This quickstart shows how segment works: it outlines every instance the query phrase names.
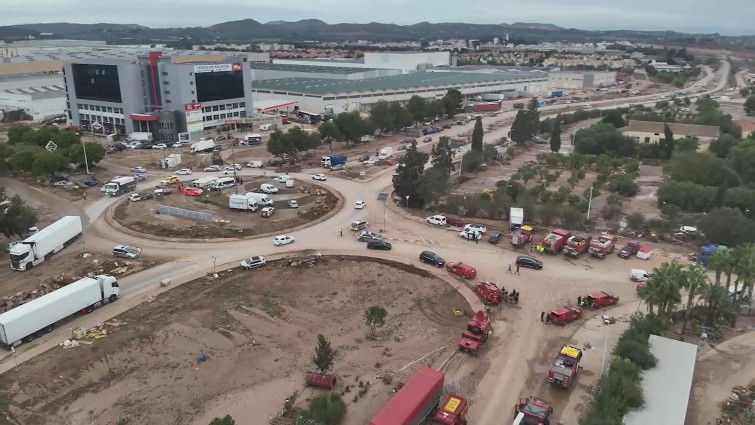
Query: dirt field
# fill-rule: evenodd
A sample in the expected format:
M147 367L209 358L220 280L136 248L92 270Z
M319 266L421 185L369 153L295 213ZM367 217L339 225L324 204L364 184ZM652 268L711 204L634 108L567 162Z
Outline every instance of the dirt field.
M286 188L279 184L280 192L272 196L275 212L271 217L263 218L257 213L240 210L231 210L228 206L228 196L234 193L232 189L221 191L209 191L202 195L195 197L184 195L173 188L173 192L161 201L153 199L137 202L132 202L125 198L117 206L114 213L115 220L124 227L150 235L181 238L235 238L290 229L312 221L323 216L336 207L338 199L334 194L318 185L307 182L297 181L295 188ZM200 222L185 218L158 214L155 210L157 204L216 214L217 222ZM240 194L258 188L261 183L270 183L270 178L245 179ZM299 209L290 209L286 203L292 199L298 200Z
M117 415L130 415L130 424L207 424L212 417L231 413L239 425L265 424L282 409L285 397L298 390L300 406L319 391L303 388L303 373L313 368L311 360L317 333L325 334L339 351L333 372L341 379L336 390L343 393L349 409L344 424L365 424L391 396L395 385L409 376L421 364L431 364L441 358L441 351L415 363L411 363L440 347L453 346L467 319L451 315L452 308L470 309L462 297L444 283L413 267L396 267L364 258L323 257L316 261L285 261L252 271L231 270L222 274L218 280L200 279L167 292L117 318L121 323L109 336L75 348L51 350L4 376L0 393L9 403L14 425L113 424ZM390 313L376 341L365 341L366 327L361 316L368 306L383 305ZM472 391L479 373L465 381L460 389ZM209 360L199 364L196 357L203 351ZM391 385L376 377L386 375L394 377ZM359 397L359 381L370 387ZM459 370L464 360L451 358Z

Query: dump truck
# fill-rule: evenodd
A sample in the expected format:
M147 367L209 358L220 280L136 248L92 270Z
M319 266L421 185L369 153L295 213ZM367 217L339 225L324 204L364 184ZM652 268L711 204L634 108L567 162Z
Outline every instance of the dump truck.
M483 112L497 111L501 109L502 104L499 100L498 102L482 102L474 104L473 107L474 112L480 113Z
M550 402L532 396L520 399L519 403L514 406L514 421L512 425L550 425L550 421L549 419L553 412L553 409Z
M197 153L210 152L216 149L215 139L200 139L198 142L191 145L190 150L191 153Z
M442 372L430 368L423 365L418 371L414 373L395 395L380 411L377 415L370 420L369 425L414 425L427 422L427 418L433 418L431 425L462 425L466 423L465 419L468 403L463 397L453 394L447 395L439 409L439 403L442 395L444 380L444 376Z
M590 245L589 253L590 253L592 257L599 258L605 258L606 255L612 253L614 249L617 240L617 236L607 233L602 233L597 239L593 239Z
M320 162L322 167L326 168L330 168L335 165L344 164L347 162L347 156L343 155L342 156L334 155L329 155L327 156L322 156Z
M470 353L475 354L487 340L492 331L490 318L482 311L478 311L468 323L466 328L459 342L459 349Z
M115 277L107 275L98 275L79 280L10 310L0 315L0 345L7 347L13 347L18 345L22 342L27 342L52 330L58 322L76 313L89 313L106 303L116 301L120 295L119 285Z
M559 387L568 388L575 382L580 369L579 365L582 357L582 352L580 349L570 345L564 345L557 354L547 373L547 378L548 382Z
M481 298L484 304L493 305L499 305L502 301L501 296L501 292L495 283L487 281L483 281L477 283L474 288L474 292Z
M587 252L589 250L592 239L592 236L587 234L580 233L572 236L568 239L563 251L566 256L577 258L583 253Z
M635 240L631 240L619 251L618 256L621 258L627 259L634 255L636 255L640 247L639 241Z
M9 252L11 266L12 270L25 271L48 260L55 254L71 244L78 237L82 234L82 222L80 216L66 216L39 231L13 246Z
M543 249L546 252L555 254L560 252L565 246L567 241L571 236L571 232L563 229L558 228L553 230L541 241L540 245Z
M137 185L136 178L131 176L121 177L115 178L109 182L104 185L104 191L107 195L114 196L119 196L126 193L131 192L135 190Z
M534 235L534 230L531 226L525 225L511 232L511 244L515 247L521 247L527 244L532 242Z

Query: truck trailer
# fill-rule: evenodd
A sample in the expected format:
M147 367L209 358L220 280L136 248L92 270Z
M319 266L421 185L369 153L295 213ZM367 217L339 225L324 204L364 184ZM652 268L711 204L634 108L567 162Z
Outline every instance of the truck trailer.
M49 259L55 254L72 243L82 232L82 224L80 216L66 216L27 238L14 246L10 252L10 258L12 270L25 271Z
M115 277L107 275L100 275L79 280L4 313L0 314L0 344L6 347L18 346L23 341L29 341L45 333L52 331L56 323L76 313L90 313L95 309L106 303L116 301L120 295L119 285Z
M214 139L201 139L198 142L191 145L190 150L191 153L195 153L210 152L214 150L216 146Z
M253 197L245 195L239 195L235 194L229 196L229 208L234 209L242 210L246 210L254 212L259 208L259 206Z
M115 178L103 186L106 194L112 196L118 196L130 192L134 191L136 188L136 181L135 177L129 176Z

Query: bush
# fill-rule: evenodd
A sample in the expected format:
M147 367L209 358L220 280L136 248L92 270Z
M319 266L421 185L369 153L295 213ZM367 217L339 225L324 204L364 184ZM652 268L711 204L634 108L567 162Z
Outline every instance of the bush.
M608 183L608 190L625 196L631 197L636 195L639 191L639 186L634 180L634 176L627 174L617 174L610 177Z
M627 217L627 221L628 227L634 230L641 230L645 222L645 218L643 214L638 212L631 214Z
M310 400L308 408L301 412L300 417L306 421L312 421L311 423L319 425L336 425L340 423L346 412L346 405L343 401L338 393L331 393L328 395L322 395L315 397Z
M471 171L477 171L483 163L483 154L480 152L471 150L463 155L462 160L462 171L466 172Z
M681 182L669 181L660 186L657 193L659 207L663 207L666 204L677 205L682 211L697 212L703 212L708 211L716 205L716 201L717 187L705 186L689 182Z

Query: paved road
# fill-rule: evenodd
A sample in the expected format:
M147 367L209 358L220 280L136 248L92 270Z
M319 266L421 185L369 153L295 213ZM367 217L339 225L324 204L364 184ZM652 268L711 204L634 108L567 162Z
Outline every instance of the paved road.
M141 246L145 251L175 258L165 264L120 279L123 296L118 303L98 310L92 315L76 319L70 326L89 326L118 314L158 289L158 283L167 277L177 284L252 255L274 256L297 250L315 250L326 252L368 253L364 244L356 241L349 229L349 222L359 218L366 218L375 230L381 226L384 215L387 224L385 235L394 242L394 249L388 253L369 252L369 254L414 263L419 252L425 249L432 249L449 260L465 260L478 267L479 279L502 281L507 288L515 288L523 295L519 308L501 310L495 321L495 335L483 359L475 358L471 363L487 362L487 370L475 393L469 395L473 402L469 418L479 424L501 423L501 411L508 412L508 408L521 396L528 395L534 384L517 378L543 355L544 343L549 340L569 340L577 328L572 326L564 328L546 327L538 323L539 312L570 302L573 296L590 290L609 289L630 300L636 298L633 286L626 283L628 265L613 258L600 264L586 259L572 261L559 258L546 259L547 268L540 272L526 270L519 276L504 276L505 266L514 260L516 254L505 245L495 246L484 243L477 244L460 239L457 232L433 228L419 220L409 218L390 203L386 209L376 199L378 192L388 190L391 184L392 167L382 171L370 181L362 183L331 176L324 184L341 194L344 200L344 207L327 220L291 233L296 239L295 244L274 248L271 237L250 240L197 243L176 242L139 238L122 233L107 224L102 215L121 199L104 197L89 204L83 211L88 223L84 238L89 249L109 251L117 243L127 243ZM69 333L68 329L59 329L51 335L20 347L14 359L0 363L0 373L52 347ZM588 102L595 108L611 108L628 103L654 103L651 95L632 98ZM480 305L466 285L454 283L475 307ZM482 120L486 124L513 117L516 112L510 111ZM703 80L729 75L729 65L725 62L716 74L710 73ZM568 395L551 394L558 408L565 406ZM464 126L456 126L445 132L452 135L474 127L471 123ZM497 138L507 133L507 127L486 134L486 138ZM243 177L261 175L263 171L244 169L239 174ZM585 103L553 106L542 109L548 111L589 104ZM367 209L354 210L354 200L367 200ZM298 181L308 181L312 176L307 173L291 173ZM140 184L140 190L154 186L153 180ZM727 80L723 78L711 93L724 87ZM422 150L430 150L432 143L420 144ZM593 273L593 267L601 267L601 273ZM344 228L344 237L339 237L339 228ZM201 177L205 173L197 173L191 177ZM428 268L435 273L444 272Z

